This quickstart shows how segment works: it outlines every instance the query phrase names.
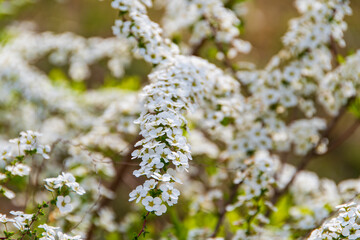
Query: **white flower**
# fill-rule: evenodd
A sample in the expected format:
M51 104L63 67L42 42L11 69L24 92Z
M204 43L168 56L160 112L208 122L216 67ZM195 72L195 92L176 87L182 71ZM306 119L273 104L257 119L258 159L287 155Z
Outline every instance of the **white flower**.
M158 216L160 216L167 211L167 207L163 204L162 203L156 211L155 214Z
M48 190L52 192L55 189L63 187L65 185L75 192L80 195L83 195L85 192L84 188L81 187L76 181L75 177L70 173L65 173L63 172L62 174L55 178L46 178L44 181L46 182L45 187Z
M57 233L59 240L78 240L82 239L80 235L77 235L72 237L59 231L58 233L57 231Z
M9 199L13 199L15 197L15 193L12 191L2 186L0 186L0 190L3 191L4 196L8 198Z
M55 239L56 235L56 230L60 229L58 228L60 227L56 227L50 226L46 224L41 224L43 225L39 225L39 228L43 228L45 230L42 234L42 238L39 239L44 240L51 240Z
M66 195L68 196L62 197L64 196L58 196L57 198L57 202L56 204L59 209L61 213L66 213L71 212L73 208L71 204L70 205L71 200L70 196Z
M29 130L25 132L24 131L20 133L20 143L21 147L22 147L26 150L32 150L36 149L37 139L41 134L37 132L34 132L30 130Z
M76 183L72 183L70 186L73 191L75 191L78 195L82 195L86 193L86 192L83 187L80 186L79 183L75 182Z
M29 175L31 169L30 168L30 167L21 163L17 163L13 166L7 166L6 169L7 171L11 172L12 175L24 176Z
M41 154L42 155L44 159L48 159L50 158L49 154L51 150L50 146L48 145L44 145L46 146L39 145L37 148L37 154Z
M167 183L160 186L160 190L162 190L162 197L163 199L167 199L171 198L174 199L178 199L178 197L180 194L179 190L178 190L175 188L174 188L173 184Z
M17 145L20 145L20 139L18 138L14 138L16 139L10 139L9 142Z
M137 204L142 198L146 196L148 192L147 190L143 188L143 186L139 185L141 186L139 186L129 194L130 198L129 201L137 200L136 201Z
M166 173L167 174L162 175L158 173L154 173L154 174L150 176L158 180L159 181L168 182L172 179L171 175Z
M12 219L8 219L5 214L0 214L0 223L6 224L8 222L14 221Z
M144 189L149 190L154 189L156 187L157 183L154 179L150 179L152 180L146 180L143 186L144 186Z
M148 196L142 200L142 204L144 205L146 210L150 212L153 211L158 211L160 209L160 205L162 202L160 198L158 197L152 198L154 197Z
M1 181L7 178L6 174L0 173L0 181Z
M20 230L24 230L28 228L27 227L32 219L33 215L34 214L25 214L24 212L20 211L10 211L10 215L11 214L15 216L16 216L13 220L13 225Z
M10 160L12 156L11 151L11 147L7 147L1 151L0 154L0 159L4 161L6 161Z
M71 187L71 184L75 183L76 180L74 176L70 173L64 173L63 171L62 175L59 175L59 176L62 180L64 184L70 187Z

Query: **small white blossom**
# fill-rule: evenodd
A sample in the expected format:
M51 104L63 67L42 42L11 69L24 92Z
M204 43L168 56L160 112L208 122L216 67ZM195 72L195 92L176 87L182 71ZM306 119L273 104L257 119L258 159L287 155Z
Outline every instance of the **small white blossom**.
M25 176L29 175L31 169L30 168L30 167L21 163L17 163L13 166L8 166L7 165L6 170L9 171L12 175Z
M71 202L71 200L70 196L66 195L68 196L63 197L65 196L58 196L57 198L57 202L56 204L59 209L61 213L67 213L72 211L73 207L70 202Z

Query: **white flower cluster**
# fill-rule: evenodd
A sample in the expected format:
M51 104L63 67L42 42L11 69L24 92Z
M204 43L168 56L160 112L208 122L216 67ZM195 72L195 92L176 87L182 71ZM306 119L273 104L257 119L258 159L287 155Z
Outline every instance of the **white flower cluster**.
M224 7L224 3L219 0L195 0L191 2L197 6L198 10L200 16L205 17L211 26L216 29L216 33L215 40L222 43L226 43L231 44L232 48L228 52L229 58L235 57L237 52L243 53L247 53L250 51L251 47L250 43L237 39L240 34L239 27L241 22L233 11ZM200 29L195 26L195 30Z
M48 224L43 224L38 226L44 230L44 232L42 232L42 238L41 236L40 240L78 240L82 239L80 235L72 236L70 236L59 231L60 228L47 225Z
M150 77L154 83L145 88L146 97L145 104L146 109L137 121L140 125L141 130L140 134L145 138L135 144L142 149L136 150L132 153L133 158L142 158L141 169L134 172L136 176L146 175L148 178L152 177L160 181L169 182L178 181L169 167L171 163L177 171L187 170L189 166L188 161L191 157L190 152L190 148L182 132L188 128L186 126L187 122L183 115L186 110L195 108L188 99L202 99L204 94L204 86L205 72L199 71L197 66L199 60L195 58L188 58L178 56L176 62L168 65L151 74ZM168 203L172 205L171 199Z
M290 189L290 193L294 196L294 203L289 212L293 222L292 228L309 230L319 225L323 220L329 216L331 209L340 203L349 199L341 199L341 192L339 192L335 182L329 179L321 179L313 172L303 171L299 173ZM295 171L295 169L291 168L285 171ZM288 168L291 166L284 166L284 168ZM313 196L310 199L309 196Z
M338 67L335 71L328 73L321 81L319 85L319 101L328 113L332 115L338 114L339 110L343 105L347 103L348 99L358 94L360 85L360 70L359 66L360 60L360 51L357 51L356 53L346 58L346 62Z
M39 232L42 240L69 239L92 238L92 230L98 237L97 227L109 232L121 232L125 234L139 222L138 216L129 211L120 225L115 210L107 204L118 195L115 182L121 177L117 170L127 171L129 156L140 161L140 168L133 172L136 177L142 177L147 179L129 194L129 200L143 205L147 211L160 216L178 202L181 189L189 209L183 219L187 229L192 217L209 217L210 224L219 215L219 234L236 239L290 239L319 225L328 216L335 205L346 202L360 191L360 180L350 180L336 185L333 180L321 179L314 174L304 171L295 174L295 168L280 164L276 154L305 155L314 151L318 154L326 153L328 140L320 134L326 129L326 121L317 117L323 115L322 106L334 117L348 101L359 93L360 67L360 52L343 59L344 63L334 65L337 55L333 45L344 45L343 31L347 28L343 18L351 13L348 0L296 0L296 6L302 15L291 22L290 29L283 39L284 47L262 71L249 67L247 71L240 71L235 75L245 86L219 68L197 57L181 55L178 46L167 38L171 38L187 52L203 50L208 47L208 41L215 41L218 60L228 67L237 65L231 59L241 52L249 52L250 44L239 39L241 22L234 12L234 1L210 0L157 0L165 5L164 30L147 15L147 8L152 7L152 0L112 0L112 7L119 11L120 19L116 21L112 31L121 39L84 38L71 34L38 33L14 27L9 31L14 36L0 46L0 117L0 126L9 126L2 135L11 135L11 131L29 125L41 130L54 147L51 166L43 159L49 159L50 146L39 143L39 133L30 131L22 132L19 138L10 141L18 145L17 149L7 148L0 152L0 192L12 200L16 194L5 187L14 176L29 176L26 210L31 211L28 195L35 201L44 200L48 192L38 191L40 178L57 175L56 169L65 169L57 178L45 178L45 186L53 197L50 203L56 207L49 210L47 218L55 226L31 224L42 212L31 214L12 212L13 219L0 214L0 222L19 229L15 234ZM90 65L105 59L113 76L120 77L131 60L129 52L130 46L137 56L154 65L154 70L149 76L150 84L144 88L142 104L138 95L114 89L97 89L77 93L71 83L90 77ZM339 216L313 233L314 239L360 239L359 206L346 205L341 207ZM69 79L61 72L66 81L61 84L36 68L36 62L48 57L51 64L68 68ZM280 220L266 216L266 211L275 209L269 199L288 185L290 178L294 180L279 204L284 213ZM188 230L188 239L206 239L217 233L206 224L198 226ZM140 129L141 140L136 143L137 151L127 146ZM59 230L68 229L77 223L74 238ZM223 219L237 221L223 231L221 226ZM191 156L187 136L190 128L195 135L189 137L194 150ZM33 168L39 168L38 173L25 164L31 157L34 162ZM22 199L13 199L12 204L23 207ZM280 230L276 221L285 221ZM102 180L113 182L105 187ZM17 111L9 111L8 106L14 106ZM197 158L191 167L188 161ZM226 191L227 184L235 187ZM190 171L186 176L178 173ZM229 73L234 74L235 66ZM230 211L229 218L224 215Z
M236 116L237 122L234 140L230 145L230 152L235 156L243 156L248 152L256 151L258 149L269 149L273 147L279 151L289 151L293 142L296 154L303 155L320 142L319 131L325 129L325 122L317 118L305 120L294 120L289 127L280 117L288 113L288 110L297 106L303 111L306 117L311 118L317 112L315 100L311 97L315 95L326 109L331 108L337 110L346 103L347 99L354 94L354 88L357 84L349 84L355 78L348 76L348 81L344 82L331 72L327 74L331 69L331 61L332 57L328 46L331 42L331 34L334 39L337 32L344 30L344 16L351 13L348 6L348 1L317 1L313 4L305 0L298 0L296 3L302 16L292 21L289 33L284 38L285 48L269 62L265 70L257 71L244 71L237 74L244 84L248 85L251 95L247 100L247 110L240 119ZM309 37L308 41L303 41L306 34L319 36L324 40L318 41ZM326 143L324 142L319 150L323 154L326 150ZM347 98L343 98L343 85L346 84ZM317 27L329 29L327 33L317 30ZM336 40L341 41L341 33ZM353 65L357 61L354 56ZM341 88L336 82L341 82ZM335 101L334 96L341 101ZM336 89L336 93L330 93Z
M2 214L0 214L0 223L4 224L11 223L13 224L13 226L22 231L28 229L29 227L30 222L32 221L33 215L34 214L25 214L24 212L20 211L10 211L10 214L16 217L12 218L7 218L6 215Z
M46 189L52 192L56 190L54 189L60 189L60 191L63 186L66 186L72 190L73 191L80 195L83 195L85 192L85 190L77 183L75 178L71 173L67 173L63 172L62 174L55 178L47 178L44 180L46 183L45 188L46 186Z
M354 202L353 202L338 206L339 212L337 216L331 219L323 224L320 229L317 229L313 231L308 239L311 240L318 240L329 239L327 240L336 239L360 239L360 227L359 223L360 213L360 206Z
M34 215L32 214L25 214L24 212L20 211L10 211L11 216L12 215L16 217L12 218L8 218L5 214L0 214L0 223L4 224L5 226L9 223L10 223L19 230L22 231L28 230L31 225L32 224ZM42 232L40 240L78 240L83 239L78 235L73 237L63 233L59 231L59 227L53 227L46 224L38 225L40 229L41 228L45 230L46 231Z
M330 60L329 49L316 45L321 50L315 49L298 61L290 62L289 66L285 66L283 71L272 70L280 65L280 58L275 58L271 61L266 70L245 78L259 78L251 82L250 90L252 94L247 100L246 108L243 107L243 98L237 90L240 85L235 86L232 78L226 79L225 83L230 83L224 87L217 85L218 78L224 77L223 73L215 74L216 70L211 73L197 76L201 68L212 69L206 64L194 69L195 73L185 73L186 77L182 76L185 69L189 68L186 61L191 62L194 66L198 65L193 58L185 57L178 57L170 51L166 57L156 56L155 64L161 64L158 68L150 77L153 84L145 88L146 93L145 104L146 109L137 121L141 127L141 133L144 138L136 145L142 148L135 151L133 157L142 159L141 168L133 173L137 176L145 175L149 178L162 179L162 174L167 174L169 163L175 165L177 170L187 169L188 165L187 161L190 157L189 147L182 133L187 122L183 116L185 110L193 108L193 103L203 103L207 104L205 111L206 120L204 125L217 134L220 139L232 139L227 141L230 147L231 159L239 158L244 159L250 154L260 150L268 150L275 146L282 151L290 150L291 143L295 144L297 154L304 155L320 142L319 131L325 128L324 120L316 119L294 121L288 128L278 115L300 102L303 110L308 116L314 115L314 106L313 102L300 95L309 96L316 88L316 84L308 81L303 76L313 76L315 71L309 70L307 60L312 56L320 56L324 52L327 60L319 60L314 64L310 64L313 70L319 68L323 71L331 67ZM143 21L141 25L135 23L139 16L145 17L146 9L144 4L139 1L130 3L125 1L114 1L113 5L121 10L123 19L127 19L127 26L122 19L118 24L122 30L120 31L138 44L136 49L143 46L142 42L146 39L155 43L159 46L164 46L160 28L149 20ZM219 1L193 2L202 15L208 15L209 21L220 11L225 16L228 11ZM219 37L218 41L226 41L238 35L228 27L236 22L232 17L227 17L228 21L224 21L224 29L227 29L230 37ZM182 78L191 83L195 79L204 79L211 80L206 84L195 84L189 89L190 85L183 85L178 78ZM141 197L138 201L150 195L149 188L147 193L133 192L134 197L137 193ZM328 24L325 20L328 15L321 15L321 21ZM331 40L328 36L327 41L321 42L323 46ZM119 34L118 27L114 27L115 34ZM343 15L338 15L339 21L343 19ZM176 181L165 175L167 180ZM145 59L150 55L142 54ZM154 40L149 40L149 36L153 36ZM153 198L159 196L152 193ZM293 57L297 54L288 53ZM239 73L239 79L244 77ZM209 93L215 94L211 98ZM218 10L221 5L223 10ZM142 191L147 188L142 186ZM308 17L304 15L301 19Z
M317 146L320 141L320 136L319 131L326 129L326 124L324 120L318 118L314 118L309 120L299 120L290 125L289 130L290 130L290 134L289 140L293 141L295 146L295 153L299 155L305 155L308 151Z
M63 172L62 174L55 178L47 178L43 180L46 182L45 188L51 192L53 192L57 189L60 191L65 189L61 189L65 186L73 191L79 195L81 195L85 194L85 191L83 187L82 188L78 182L77 184L75 177L70 173L65 173ZM72 211L73 207L70 202L71 202L71 199L69 195L64 196L60 195L57 198L57 202L56 204L59 209L61 213L67 213Z
M189 41L190 45L195 45L200 43L204 39L210 36L214 35L216 42L229 44L230 48L227 52L228 58L234 58L239 53L248 53L251 48L251 44L238 38L240 34L239 27L241 26L241 22L234 12L224 6L223 1L217 0L184 0L174 1L168 0L166 3L166 10L165 15L163 18L164 30L167 35L171 35L180 34L180 31L191 26L193 30Z
M40 154L41 154L43 158L48 159L50 158L48 154L50 153L51 149L49 145L41 145L39 139L38 139L41 135L40 133L29 130L27 131L22 131L20 134L20 138L17 138L9 140L10 143L13 143L18 145L19 155L20 155L26 154L27 150L28 152L35 151L35 153ZM8 154L6 155L9 156L9 155L8 151L4 151Z
M16 148L12 148L12 146L8 146L3 149L0 153L0 189L1 193L8 198L12 200L15 196L15 193L2 185L10 180L11 180L12 176L18 176L23 177L29 175L31 171L31 167L25 164L26 157L36 155L41 155L45 159L50 159L49 154L51 150L50 145L42 145L39 138L41 135L40 133L29 130L27 131L22 131L19 138L9 140L9 142L17 145Z
M113 7L120 10L124 14L129 14L130 20L123 19L121 20L116 20L113 31L116 36L120 36L127 37L131 43L135 46L134 50L136 54L140 55L148 62L157 65L166 59L170 58L174 55L179 54L179 48L168 39L162 37L162 30L158 24L151 21L146 14L146 6L151 6L151 0L147 1L133 0L134 1L124 0L115 0L111 3Z
M12 93L19 93L22 97L13 111L0 111L5 117L0 119L0 123L10 118L9 125L11 129L38 128L46 125L40 119L48 120L52 117L62 118L62 122L74 126L78 129L88 128L94 120L94 113L89 109L99 105L92 103L87 104L87 95L95 95L88 92L80 95L71 88L71 80L67 80L66 74L62 73L62 84L55 84L52 78L36 67L34 63L43 58L49 56L49 60L58 66L69 62L69 74L74 76L75 80L81 80L89 74L89 66L104 59L109 59L108 65L114 76L122 76L124 68L130 61L128 46L124 39L114 38L103 39L99 38L91 38L87 39L73 34L67 33L57 35L49 32L38 34L22 26L10 28L9 32L15 37L9 39L9 43L1 46L0 51L0 103L4 105L13 104L14 98ZM103 98L102 102L109 98ZM31 113L34 117L28 117Z
M238 196L239 200L236 206L241 206L244 201L248 201L260 196L265 193L263 192L268 190L271 185L275 183L275 175L277 168L279 164L278 159L271 155L266 151L258 151L253 157L245 161L248 166L243 172L237 172L237 175L233 183L237 184L241 183L244 191L244 196ZM234 206L228 207L233 208Z
M132 153L133 158L142 158L139 170L134 171L134 175L138 177L144 175L154 179L146 181L144 185L139 187L130 194L130 200L141 201L148 211L154 211L158 216L167 210L164 201L170 206L177 202L179 192L170 183L178 181L170 167L174 166L177 171L187 170L189 166L187 159L191 159L190 148L183 134L187 129L187 122L183 115L188 110L194 109L196 103L205 103L207 98L211 106L217 106L209 93L224 92L224 87L220 87L220 79L225 76L222 72L206 62L193 57L186 57L178 55L178 49L166 39L162 38L160 29L158 25L150 21L146 15L146 9L141 1L114 1L113 6L120 9L124 19L131 19L126 21L120 19L114 28L115 34L121 33L137 43L136 48L145 60L160 65L149 77L153 84L144 88L145 94L145 108L136 123L140 124L141 134L144 138L135 145L142 147ZM163 52L165 48L174 48L174 50L167 50L165 56ZM167 183L156 187L158 181ZM154 51L153 57L148 51ZM226 90L234 91L230 86ZM174 192L177 194L169 194Z
M349 6L350 1L346 0L318 0L314 1L308 0L297 0L296 3L297 8L303 16L290 22L290 31L285 35L283 40L284 44L290 46L294 52L300 53L307 49L313 49L329 42L331 37L342 46L346 45L343 39L343 33L346 29L347 25L343 20L345 16L352 13L351 9Z
M244 225L247 219L257 219L259 222L267 224L270 220L260 212L258 206L261 199L265 199L264 204L272 208L271 202L267 201L266 198L268 192L276 182L274 177L279 166L279 160L275 156L271 156L267 151L258 151L253 157L244 161L247 166L243 171L238 171L234 180L234 184L240 184L240 192L242 193L237 196L237 200L232 204L226 207L226 211L232 211L237 208L245 206L247 217L234 223L237 225Z
M51 63L60 66L69 63L69 74L74 80L81 81L90 76L90 70L89 66L103 59L108 59L107 65L111 72L116 77L122 77L124 71L124 67L129 64L129 54L127 42L116 38L105 38L93 37L87 39L72 33L55 34L51 32L45 32L40 34L30 30L26 26L20 25L9 29L9 31L17 37L9 44L5 48L18 53L29 62L33 62L38 59L49 54L49 59Z

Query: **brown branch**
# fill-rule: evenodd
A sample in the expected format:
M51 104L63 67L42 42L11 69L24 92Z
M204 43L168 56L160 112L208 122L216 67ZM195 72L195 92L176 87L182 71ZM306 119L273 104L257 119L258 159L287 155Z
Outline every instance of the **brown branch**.
M116 175L109 187L109 191L116 192L117 189L120 184L122 178L127 169L128 165L129 164L123 164L119 165L116 171ZM130 142L131 150L130 148L127 154L124 158L124 163L130 163L132 158L131 154L135 149L134 145L143 138L142 137L141 135L137 135L139 136L131 143ZM94 222L92 222L90 226L86 235L86 240L91 240L93 236L96 226ZM101 197L97 210L103 208L108 205L111 201L111 199L103 197ZM94 211L91 218L95 216L96 212Z
M348 138L352 136L360 125L360 121L358 118L341 136L337 139L336 140L334 143L329 146L327 153L332 151L338 147L345 142Z
M334 61L335 63L334 67L338 67L340 64L338 60L338 56L339 54L337 48L336 43L333 37L331 35L330 38L330 47L329 47Z
M214 37L214 42L218 50L224 54L224 60L223 62L226 68L227 67L229 69L234 76L234 79L241 83L241 81L236 75L237 71L234 67L227 55L223 46L220 42L216 41L216 37L217 31L216 29L209 20L207 20L209 23L212 33ZM242 92L245 96L250 96L251 94L247 88L243 85L242 85L243 87L241 88Z
M214 42L218 50L224 54L224 65L231 70L231 71L234 75L236 74L236 70L234 69L233 65L230 60L227 56L225 50L223 46L220 42L216 41L217 30L216 29L213 25L214 24L211 24L209 20L208 20L212 33L214 37Z
M223 204L222 208L219 213L218 218L218 220L213 233L212 232L211 238L215 238L219 231L221 226L222 225L225 218L226 211L226 207L234 202L235 199L237 194L238 189L242 182L233 185L231 189L229 199Z
M195 56L199 56L200 55L200 51L201 49L205 44L207 40L207 38L203 38L197 45L193 46L193 48L191 54L191 55Z
M276 204L280 197L284 195L289 189L291 185L294 181L299 173L300 172L305 169L310 162L318 155L316 152L316 148L319 146L320 142L312 148L302 159L296 169L296 171L288 182L283 189L276 189L273 197L271 201L274 205ZM322 134L322 138L329 138L330 133L333 131L336 125L339 121L341 117L345 114L348 107L355 99L356 98L351 98L347 101L349 102L341 108L338 115L333 118L326 129Z

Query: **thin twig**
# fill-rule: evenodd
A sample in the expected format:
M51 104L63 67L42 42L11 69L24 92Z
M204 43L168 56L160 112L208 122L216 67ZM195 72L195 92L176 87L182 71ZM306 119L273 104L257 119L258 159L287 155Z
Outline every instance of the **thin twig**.
M27 233L29 233L31 227L37 219L41 212L43 208L43 206L41 206L38 210L36 214L34 215L36 216L33 216L31 221L29 225L27 230L24 231L20 239L21 240L23 240ZM48 204L50 204L50 202L45 203Z
M219 51L223 53L224 55L224 65L228 68L230 69L233 74L236 74L236 70L233 66L233 65L228 57L222 44L216 40L217 31L214 25L209 22L211 21L208 20L212 33L214 37L214 42Z
M140 237L143 232L145 231L147 218L150 213L149 211L144 217L144 220L141 231L138 233L137 237Z
M119 165L116 171L116 175L109 187L109 191L116 192L117 189L120 184L122 178L127 169L128 165L124 164L123 165ZM129 164L132 158L131 154L135 149L134 145L143 138L139 134L138 137L131 144L132 147L124 158L124 162ZM87 233L86 236L86 240L91 240L93 236L96 226L94 222L95 221L93 221L89 228ZM99 207L96 209L98 210L108 205L111 201L111 199L103 197L102 197L100 201L99 202ZM95 210L92 215L92 219L95 216L96 212Z
M284 195L289 189L291 185L294 181L299 173L300 172L305 169L310 162L317 156L316 149L321 143L320 142L312 148L302 159L296 169L296 171L291 178L284 188L275 190L275 193L271 201L274 205L276 204L280 197ZM332 119L325 131L323 132L322 137L323 138L329 138L330 134L334 129L336 125L344 114L346 113L346 110L351 103L355 100L355 98L351 98L347 101L349 102L341 108L338 115Z
M242 182L233 185L231 189L229 199L223 204L222 208L219 213L218 218L217 224L216 225L214 231L211 236L212 238L216 237L225 218L226 211L226 207L234 202L235 198L236 198L238 189Z
M335 67L338 67L340 64L338 60L338 54L339 56L335 40L334 39L331 34L330 39L330 49L333 59L335 63Z

